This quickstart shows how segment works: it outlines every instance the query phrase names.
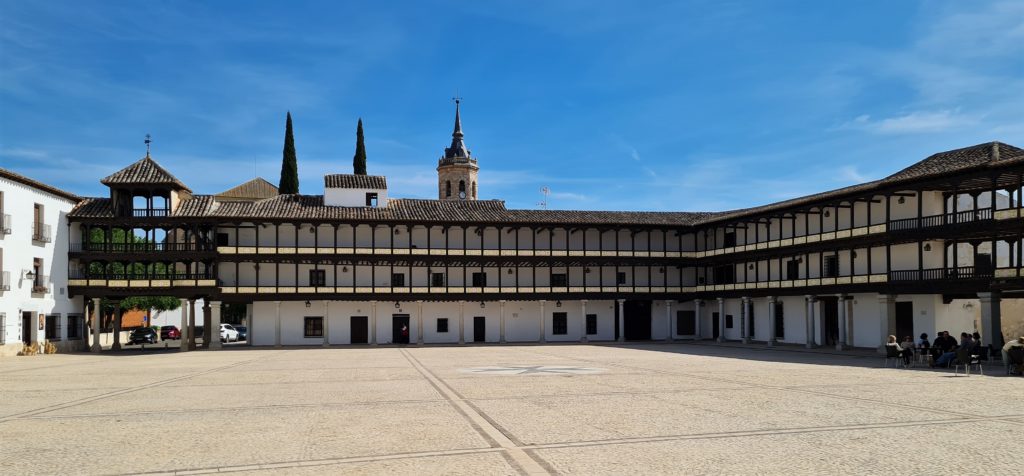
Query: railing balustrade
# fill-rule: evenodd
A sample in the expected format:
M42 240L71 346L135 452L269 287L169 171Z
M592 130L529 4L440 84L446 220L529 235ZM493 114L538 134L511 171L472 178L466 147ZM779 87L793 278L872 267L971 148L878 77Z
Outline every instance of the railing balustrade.
M170 215L170 210L166 209L160 209L143 208L139 209L132 209L132 216L140 218L155 217L166 217Z
M969 223L986 220L992 220L994 211L990 208L983 208L936 215L893 220L889 221L889 229L893 231L902 231L939 226Z
M0 217L0 234L11 234L11 215L7 214L2 214Z
M33 277L32 292L37 294L44 293L48 293L49 289L50 281L48 276L44 275L36 275Z
M176 273L154 274L132 273L94 273L78 270L70 270L69 279L121 280L207 280L216 279L212 273Z
M51 230L50 225L45 224L40 222L33 222L33 229L32 240L39 242L47 243L51 241Z
M214 251L216 247L212 244L200 243L96 243L83 242L85 243L72 243L70 246L70 252L91 252L124 253L165 252L180 251Z
M925 281L992 278L995 275L993 269L980 269L974 266L963 266L965 267L942 268L934 268L918 270L900 270L890 271L889 276L889 281Z
M10 278L10 271L3 271L0 275L0 291L9 291L11 283Z

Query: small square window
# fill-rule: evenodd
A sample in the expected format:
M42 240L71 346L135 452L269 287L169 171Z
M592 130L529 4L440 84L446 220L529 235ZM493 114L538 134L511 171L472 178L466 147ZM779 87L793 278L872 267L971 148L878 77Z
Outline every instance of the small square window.
M564 273L557 273L551 275L551 286L556 287L568 287L567 275Z
M323 317L304 317L304 337L323 337Z
M563 312L557 312L553 313L552 334L555 335L567 335L567 313Z
M445 277L444 273L432 273L431 278L431 286L436 287L445 287Z
M326 279L325 270L309 270L309 285L315 287L322 286L326 286Z
M378 203L378 194L375 192L367 192L366 195L366 207L377 207Z
M392 276L391 285L394 287L405 287L405 275L402 273L393 273Z
M472 275L472 287L487 287L487 277L486 273L482 272L474 272Z
M625 285L626 283L626 273L624 272L617 272L616 277L616 284L619 285Z
M727 314L725 317L726 328L729 329L733 328L733 316Z
M437 333L445 333L449 332L449 325L448 318L437 318Z

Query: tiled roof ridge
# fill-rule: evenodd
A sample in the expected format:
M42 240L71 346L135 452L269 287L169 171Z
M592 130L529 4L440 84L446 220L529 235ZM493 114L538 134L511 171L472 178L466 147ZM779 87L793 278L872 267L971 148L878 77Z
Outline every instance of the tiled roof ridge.
M103 185L122 184L171 184L177 186L186 191L192 192L187 186L150 156L148 155L141 159L100 180ZM154 170L147 170L146 167L152 167Z

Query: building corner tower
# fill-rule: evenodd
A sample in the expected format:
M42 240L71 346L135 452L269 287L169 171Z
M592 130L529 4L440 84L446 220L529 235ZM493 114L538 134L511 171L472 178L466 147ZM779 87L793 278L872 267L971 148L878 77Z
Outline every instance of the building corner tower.
M460 117L460 99L455 98L456 108L455 122L451 146L445 149L444 155L438 162L437 170L438 174L439 200L477 200L477 178L479 169L476 159L471 156L471 152L464 143Z

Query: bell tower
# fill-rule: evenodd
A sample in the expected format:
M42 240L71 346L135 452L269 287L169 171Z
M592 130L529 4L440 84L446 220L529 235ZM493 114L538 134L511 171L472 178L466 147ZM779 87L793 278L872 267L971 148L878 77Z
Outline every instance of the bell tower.
M444 155L438 162L439 200L477 200L477 178L479 169L476 159L471 156L471 152L464 143L460 117L460 106L461 98L453 98L456 105L455 123L452 138L451 146L445 149Z

